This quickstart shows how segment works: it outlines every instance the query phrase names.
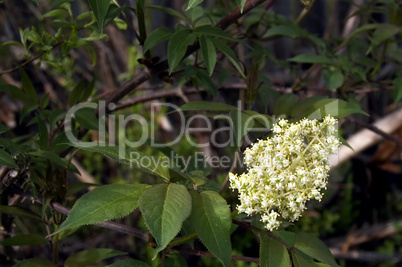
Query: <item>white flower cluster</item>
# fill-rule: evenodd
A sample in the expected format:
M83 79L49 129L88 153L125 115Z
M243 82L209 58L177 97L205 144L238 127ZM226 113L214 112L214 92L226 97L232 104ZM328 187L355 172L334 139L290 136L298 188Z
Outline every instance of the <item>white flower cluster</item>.
M306 201L312 199L321 200L322 196L321 189L326 188L328 173L330 168L329 159L330 154L336 154L340 143L336 135L335 125L338 121L329 115L322 121L304 119L296 123L290 123L282 118L273 128L274 136L265 140L260 140L253 144L251 148L246 148L244 160L248 167L248 173L237 175L229 173L231 189L238 189L241 204L237 206L238 212L244 212L248 215L255 213L261 213L262 221L267 229L272 231L280 226L282 219L293 221L298 220L304 210Z

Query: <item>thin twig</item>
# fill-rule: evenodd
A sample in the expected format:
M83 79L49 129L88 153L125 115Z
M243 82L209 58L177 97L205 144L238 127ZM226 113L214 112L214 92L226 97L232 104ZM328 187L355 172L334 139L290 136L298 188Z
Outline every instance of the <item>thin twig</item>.
M46 51L42 51L36 55L22 63L17 66L13 68L2 71L0 71L0 76L2 76L4 74L13 72L19 69L20 68L25 67L25 66L39 58L47 52L48 52L56 48L65 42L65 40L72 34L68 34L67 36L62 39L62 40L54 45L53 45L51 49Z

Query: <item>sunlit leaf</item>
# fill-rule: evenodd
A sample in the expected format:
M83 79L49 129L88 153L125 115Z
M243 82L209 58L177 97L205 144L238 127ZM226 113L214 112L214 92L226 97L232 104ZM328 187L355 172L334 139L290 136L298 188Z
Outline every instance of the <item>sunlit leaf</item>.
M198 5L202 2L204 1L202 0L189 0L188 3L188 7L187 5L186 11L192 8L197 6Z

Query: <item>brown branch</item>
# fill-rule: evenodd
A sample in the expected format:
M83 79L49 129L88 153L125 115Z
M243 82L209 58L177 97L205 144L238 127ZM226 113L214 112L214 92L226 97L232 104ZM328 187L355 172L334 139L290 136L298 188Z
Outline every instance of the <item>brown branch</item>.
M140 72L136 77L120 87L120 88L115 91L107 98L106 103L106 104L113 103L118 101L128 94L133 91L140 85L151 78L150 74L145 71Z
M15 71L19 69L20 68L24 67L35 60L41 57L45 52L46 51L43 51L41 52L28 60L27 60L21 64L13 68L2 71L0 71L0 76L2 76L4 74L10 73Z

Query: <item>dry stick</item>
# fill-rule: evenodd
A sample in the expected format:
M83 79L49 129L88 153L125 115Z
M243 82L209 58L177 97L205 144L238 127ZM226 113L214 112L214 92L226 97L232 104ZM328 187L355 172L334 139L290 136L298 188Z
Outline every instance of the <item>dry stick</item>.
M368 129L384 138L392 141L399 145L402 145L402 139L398 138L395 136L391 134L389 134L381 130L375 126L367 123L362 122L362 121L351 118L351 122L352 121L358 124L363 127Z
M348 144L353 148L353 150L346 146L342 145L340 148L338 155L338 160L335 164L335 166L338 166L345 162L365 149L373 145L378 142L384 137L393 140L400 144L400 139L395 140L395 137L390 137L390 134L400 127L402 126L402 108L389 114L383 118L377 121L369 127L372 129L365 129L358 132L354 134L347 139Z

